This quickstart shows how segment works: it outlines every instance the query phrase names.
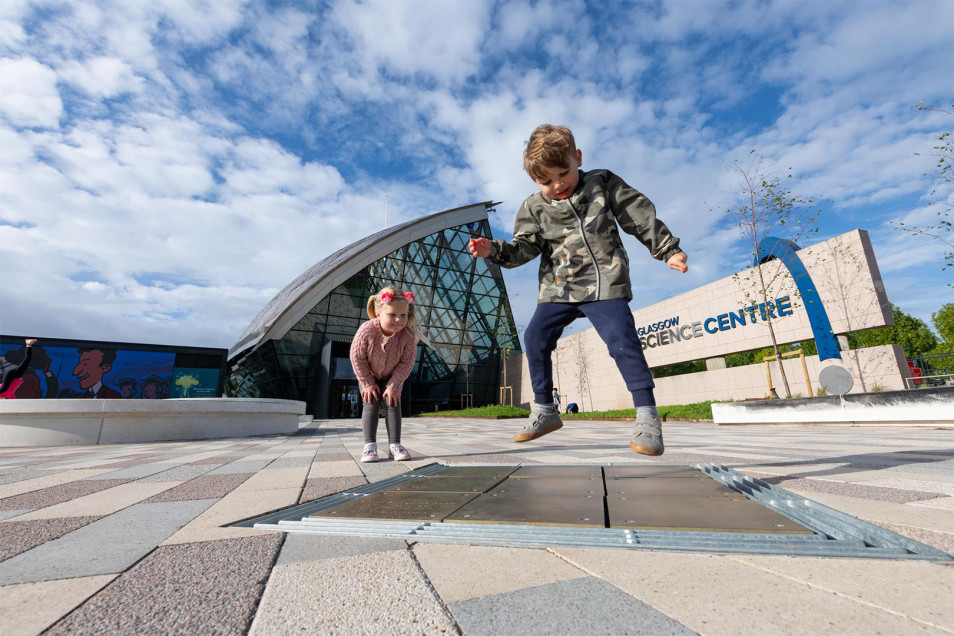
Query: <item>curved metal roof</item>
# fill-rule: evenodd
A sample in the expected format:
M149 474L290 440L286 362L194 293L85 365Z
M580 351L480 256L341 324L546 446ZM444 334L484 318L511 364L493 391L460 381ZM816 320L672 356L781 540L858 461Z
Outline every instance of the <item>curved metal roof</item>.
M487 201L441 212L385 229L348 245L320 261L304 272L273 297L252 321L229 351L229 359L256 348L266 341L280 338L330 292L366 266L407 244L442 230L486 219L488 210L495 203Z

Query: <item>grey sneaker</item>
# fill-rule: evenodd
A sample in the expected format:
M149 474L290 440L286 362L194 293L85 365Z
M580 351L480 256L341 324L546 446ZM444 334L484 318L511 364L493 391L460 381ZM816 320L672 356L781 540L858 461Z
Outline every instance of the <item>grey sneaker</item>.
M523 442L532 440L562 428L563 424L559 414L555 412L547 413L532 412L528 424L517 434L513 438L514 442Z
M636 417L636 422L632 439L630 445L631 450L637 453L653 456L663 455L664 451L664 447L661 422L658 418L647 416Z

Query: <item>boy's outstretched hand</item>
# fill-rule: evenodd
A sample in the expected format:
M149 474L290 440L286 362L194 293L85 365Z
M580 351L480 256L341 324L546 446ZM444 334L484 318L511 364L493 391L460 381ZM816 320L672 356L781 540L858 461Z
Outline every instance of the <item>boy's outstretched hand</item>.
M683 252L679 252L668 259L667 263L670 269L676 270L685 273L688 271L687 260L687 254Z
M489 239L480 237L482 238L473 238L468 241L468 248L474 257L486 258L490 255L491 249L491 245Z

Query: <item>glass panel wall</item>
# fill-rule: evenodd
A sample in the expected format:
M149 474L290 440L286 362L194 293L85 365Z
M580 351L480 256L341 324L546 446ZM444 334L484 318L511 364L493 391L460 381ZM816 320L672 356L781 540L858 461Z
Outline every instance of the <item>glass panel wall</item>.
M348 347L359 325L367 320L366 305L368 297L386 285L404 288L414 292L419 323L431 346L419 342L417 361L401 395L404 414L422 413L461 408L462 394L471 393L474 406L497 403L502 351L519 352L519 342L500 268L484 259L473 259L466 247L471 236L492 237L487 219L435 233L402 247L362 269L316 304L283 338L265 343L233 367L228 390L234 395L305 400L309 412L319 418L359 416L352 403L357 387L356 377L346 369Z

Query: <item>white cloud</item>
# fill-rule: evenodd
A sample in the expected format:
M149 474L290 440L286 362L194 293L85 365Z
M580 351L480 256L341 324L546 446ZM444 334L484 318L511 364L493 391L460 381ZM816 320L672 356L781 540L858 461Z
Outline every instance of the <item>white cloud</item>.
M0 113L15 126L49 128L56 127L63 112L63 105L56 84L58 79L54 70L30 58L0 59Z
M69 62L59 69L62 78L90 95L103 98L112 98L125 93L134 93L142 90L143 79L136 76L132 67L119 59L107 57L98 57L78 62Z
M413 76L420 73L443 82L457 83L478 70L480 58L478 48L485 34L491 5L485 2L414 2L410 0L373 0L366 2L347 0L338 3L334 9L335 19L352 37L355 45L354 54L371 68L380 68L383 72L406 76Z
M924 218L931 160L925 156L944 124L909 108L919 100L948 103L954 66L949 29L954 10L949 2L790 3L757 1L602 4L581 2L335 2L326 7L249 2L45 1L43 20L30 19L34 4L6 2L0 11L0 133L0 251L14 265L1 290L3 333L33 329L54 336L229 346L273 293L319 259L383 226L386 196L389 224L478 201L504 201L492 219L496 233L509 236L517 206L536 187L522 170L523 145L535 125L546 122L570 124L584 153L584 168L611 168L649 196L690 253L690 273L683 277L650 260L634 238L625 242L640 270L635 308L728 275L745 257L716 212L733 184L723 162L755 148L782 170L792 166L797 192L828 195L834 202L825 233L883 226L890 217ZM909 302L912 261L898 245L935 259L936 252L883 230L871 233L892 294ZM527 323L536 300L536 263L505 272L519 323ZM936 298L937 276L923 275L915 288L926 297Z

